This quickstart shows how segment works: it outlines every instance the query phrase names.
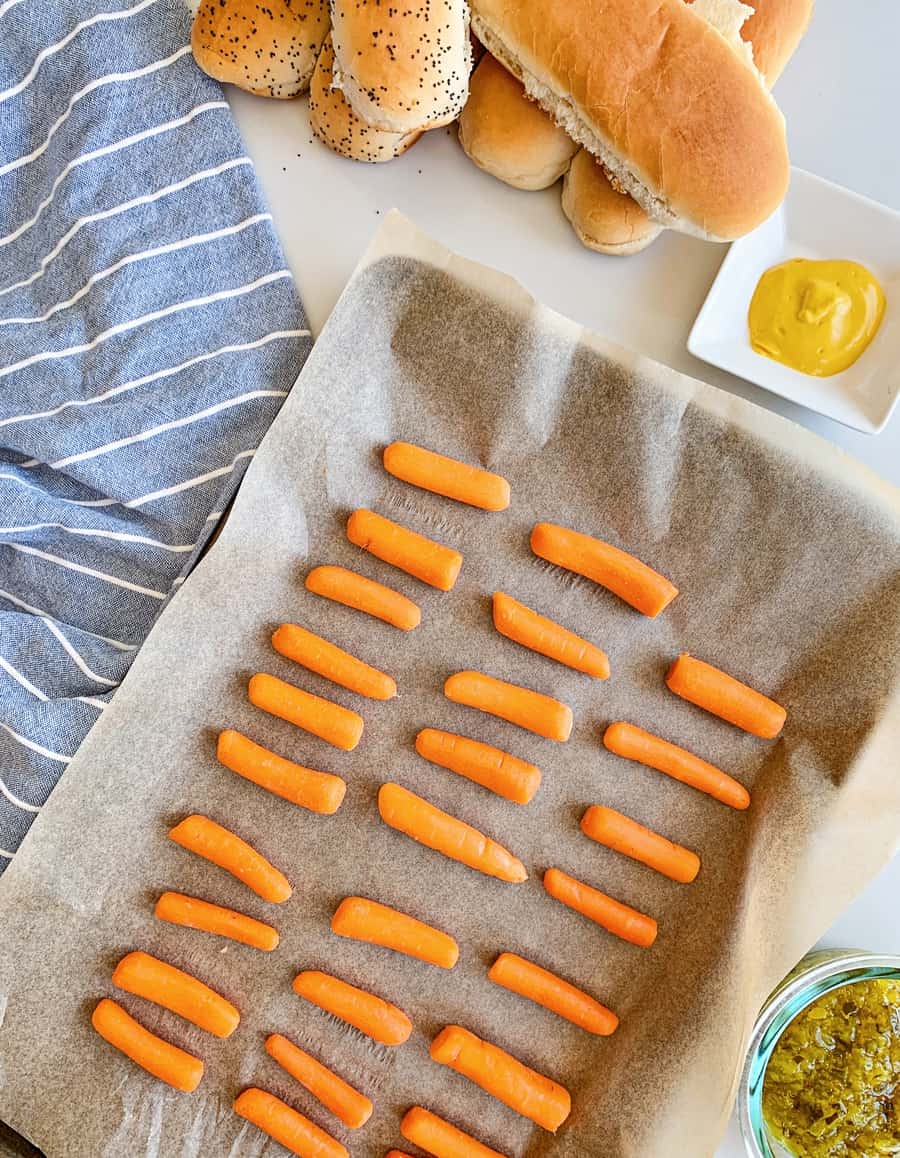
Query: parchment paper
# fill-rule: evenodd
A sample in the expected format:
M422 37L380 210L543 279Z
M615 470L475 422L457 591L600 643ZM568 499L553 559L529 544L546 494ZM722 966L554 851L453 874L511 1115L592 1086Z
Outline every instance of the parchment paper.
M250 469L221 538L161 618L109 710L88 738L0 885L0 1116L55 1156L254 1156L282 1152L231 1113L232 1098L247 1083L269 1088L341 1138L355 1155L374 1156L399 1143L399 1116L413 1102L431 1107L511 1157L704 1158L723 1133L748 1030L764 996L891 854L900 825L898 666L900 662L900 505L895 492L833 447L774 415L614 347L539 306L511 280L453 256L393 214L340 302ZM89 1015L121 954L141 947L197 974L238 1004L244 1021L224 1043L139 1000L120 998L142 1021L207 1060L207 1075L195 1096L172 1093L121 1058L90 1030ZM574 1112L555 1140L427 1056L429 1039L447 1022L464 1024L571 1088ZM682 593L657 622L646 619L601 589L543 564L529 553L528 534L538 518L567 523L630 549L677 582ZM486 831L526 861L531 879L518 887L490 879L418 846L378 821L375 791L393 778ZM745 735L669 694L662 680L668 662L682 648L720 665L783 702L791 713L782 739L770 744ZM334 818L314 817L248 784L215 762L215 734L228 725L298 761L346 776L348 799ZM382 472L379 451L393 438L411 439L507 474L514 496L508 512L487 515L408 488ZM699 752L752 787L752 809L741 815L663 776L606 753L599 740L606 722L627 718ZM416 757L412 742L417 728L443 726L499 745L542 766L545 782L531 806L522 809ZM331 935L329 915L349 893L373 896L453 932L463 948L453 973ZM361 553L344 539L346 514L366 505L462 549L466 560L455 591L442 595ZM449 672L473 666L563 698L576 712L573 740L560 746L446 701L440 689ZM274 907L165 839L168 825L195 810L231 826L273 860L297 886L288 904ZM612 1039L596 1039L485 980L488 965L500 950L515 950L559 972L609 1004L623 1020ZM290 980L302 968L327 968L402 1005L416 1024L412 1040L395 1051L376 1046L293 995ZM499 587L601 644L610 653L613 677L604 684L562 668L494 634L488 596ZM246 679L262 669L362 710L367 728L357 751L343 754L248 705ZM397 676L401 695L390 703L361 702L273 653L268 634L286 619L305 624ZM605 802L700 852L704 865L695 885L677 885L586 840L577 824L588 803ZM265 1056L263 1038L274 1030L306 1046L373 1097L377 1111L366 1129L351 1136ZM345 563L396 586L422 603L423 625L409 636L307 593L302 581L312 564ZM197 894L274 921L283 936L271 956L153 920L152 902L166 887ZM620 942L543 894L540 874L554 864L659 918L660 938L650 951Z

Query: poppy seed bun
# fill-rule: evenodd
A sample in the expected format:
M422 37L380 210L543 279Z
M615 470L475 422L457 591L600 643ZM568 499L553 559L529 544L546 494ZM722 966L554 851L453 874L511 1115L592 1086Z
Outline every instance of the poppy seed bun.
M305 92L330 23L328 0L207 0L202 0L192 26L191 41L194 58L201 69L216 80L233 84L254 94L283 99L293 98Z
M768 87L773 86L793 54L809 25L812 15L814 0L751 0L755 11L748 19L741 30L742 37L752 45L754 62Z
M416 0L415 6L393 5L390 0L331 0L334 54L334 84L341 89L355 112L376 128L404 133L441 126L455 120L465 103L471 62L467 0Z
M550 5L540 0L472 0L473 27L482 44L524 82L525 88L573 138L601 160L616 183L629 192L653 219L677 229L709 239L729 240L751 231L776 209L786 193L790 170L783 117L754 70L748 68L724 38L681 0L572 0Z
M541 107L527 98L521 83L490 55L485 54L472 75L468 100L459 118L459 140L465 152L479 167L509 185L526 190L538 190L550 186L563 175L578 147Z
M574 158L564 180L562 196L562 208L579 239L586 247L601 253L622 256L635 254L649 246L662 230L662 226L651 220L643 209L627 194L619 192L614 188L601 164L585 150L581 148Z
M356 114L346 101L341 91L332 87L333 53L332 41L329 34L321 51L310 85L310 123L315 136L336 153L353 160L375 163L389 161L403 153L422 135L417 132L405 134L392 133L374 128Z

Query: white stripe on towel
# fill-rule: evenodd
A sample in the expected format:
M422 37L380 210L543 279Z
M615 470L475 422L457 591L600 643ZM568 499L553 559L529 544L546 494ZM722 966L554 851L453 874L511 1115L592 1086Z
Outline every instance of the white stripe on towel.
M78 696L76 699L95 708L100 711L104 711L107 706L105 702L93 697L87 696Z
M5 0L5 2L0 5L0 18L2 18L7 12L24 0ZM4 855L1 850L0 855Z
M192 488L205 482L230 473L240 460L252 457L258 448L252 448L236 455L230 464L163 489L131 500L123 505L132 508L140 506L160 498Z
M36 557L64 568L96 578L115 586L121 587L147 596L162 600L166 599L166 594L157 590L141 586L97 570L22 544L10 543L4 543L0 545L17 552Z
M74 535L81 535L87 537L94 537L127 542L139 543L159 548L175 553L187 553L194 549L197 544L184 544L172 545L149 537L123 532L117 532L87 528L77 528L56 522L46 522L18 526L0 527L0 534L29 532L44 529L58 529Z
M50 759L67 764L73 757L63 755L56 752L32 741L13 730L10 726L0 721L0 726L21 745ZM28 804L14 796L0 778L0 790L13 803L19 807L29 811L38 812L41 807Z
M91 669L53 621L48 616L40 616L50 632L58 641L79 669L87 676L96 682L112 687L117 687L119 682L107 678L96 673Z
M3 657L0 655L0 667L4 670L17 682L39 700L47 703L48 697Z
M50 613L30 605L16 596L5 590L0 589L0 596L28 613L36 615L46 621L49 619ZM94 633L90 633L97 639L123 651L132 651L137 650L138 645L129 644ZM68 651L70 645L62 636L54 627L54 633ZM117 686L116 681L108 681L96 676L102 682L107 682L112 686Z

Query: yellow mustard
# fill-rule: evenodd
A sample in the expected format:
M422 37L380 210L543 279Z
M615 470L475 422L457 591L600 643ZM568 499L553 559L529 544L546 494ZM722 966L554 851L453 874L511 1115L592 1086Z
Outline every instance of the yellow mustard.
M751 344L754 351L806 374L827 377L845 370L857 360L873 339L881 323L885 307L885 297L879 282L866 267L853 261L793 259L772 267L760 278L751 301L748 318Z

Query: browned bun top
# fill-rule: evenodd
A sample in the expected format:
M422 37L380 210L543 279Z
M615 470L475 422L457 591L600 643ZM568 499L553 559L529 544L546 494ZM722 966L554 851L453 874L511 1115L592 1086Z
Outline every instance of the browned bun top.
M814 0L750 0L755 11L742 26L741 35L744 40L752 44L754 62L769 87L773 86L796 49L809 24L812 16Z
M591 154L582 149L575 156L564 180L562 208L583 244L604 253L632 254L638 252L651 243L663 228L651 219L631 196L616 189L602 166Z

